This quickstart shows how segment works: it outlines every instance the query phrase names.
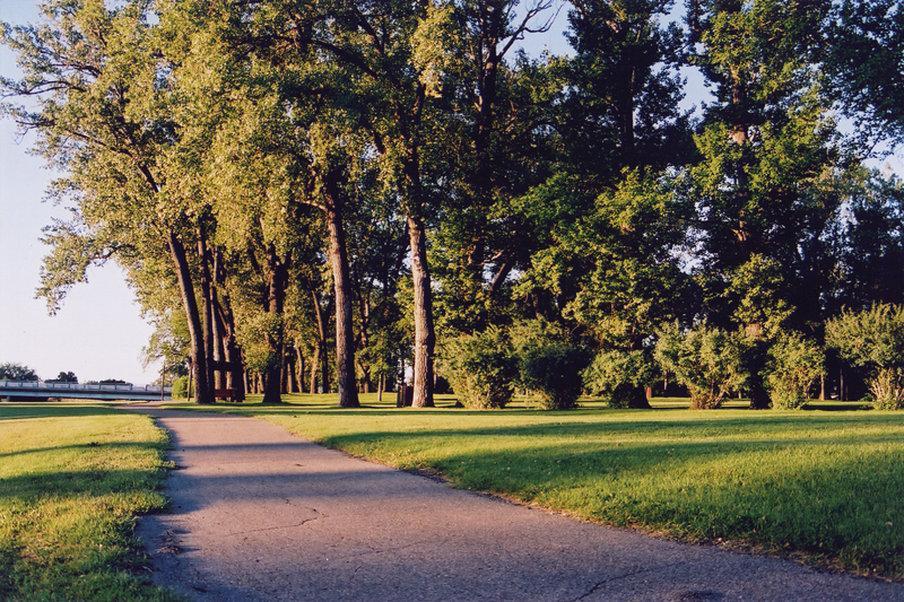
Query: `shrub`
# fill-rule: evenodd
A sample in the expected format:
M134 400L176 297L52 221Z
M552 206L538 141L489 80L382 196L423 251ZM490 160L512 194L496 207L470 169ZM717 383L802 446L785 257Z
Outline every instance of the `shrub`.
M904 305L878 304L867 310L856 312L844 312L838 317L828 322L826 326L826 341L828 345L838 350L841 356L859 366L868 367L874 370L869 385L875 406L880 409L904 409Z
M607 350L597 354L590 365L584 372L585 385L592 394L602 396L611 407L619 408L638 407L649 407L643 388L654 379L655 367L647 352L640 350L627 351L623 350Z
M769 351L769 357L765 380L774 409L798 409L805 405L808 393L824 370L824 353L817 344L798 333L781 333Z
M691 407L697 409L711 409L720 407L729 392L740 388L746 383L748 376L743 367L744 344L741 335L702 324L683 332L674 324L661 331L655 350L655 358L663 369L674 373L678 381L689 389L691 396Z
M465 406L471 408L502 408L511 400L517 371L516 361L511 352L509 340L503 331L492 325L483 332L461 336L449 343L445 351L445 362L449 380L460 402Z
M517 322L510 327L509 333L515 355L518 359L519 377L519 385L529 390L538 403L546 409L566 409L575 407L583 386L582 373L587 364L587 355L583 349L572 342L570 334L559 325L542 319L533 319Z
M587 363L586 354L581 348L562 341L526 347L519 358L520 382L534 393L541 405L547 409L567 409L575 407L583 386L581 373Z
M188 376L180 376L175 378L172 384L172 388L171 397L174 399L187 399L189 390L188 387Z

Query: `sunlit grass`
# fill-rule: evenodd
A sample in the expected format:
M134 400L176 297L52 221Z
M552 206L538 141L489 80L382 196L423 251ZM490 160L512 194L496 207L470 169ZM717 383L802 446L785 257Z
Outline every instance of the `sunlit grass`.
M165 499L155 490L164 473L165 434L154 426L149 418L116 410L99 404L0 403L0 599L25 600L168 600L167 593L150 585L138 572L143 570L139 544L133 535L135 516L162 507Z
M256 415L285 426L293 432L352 453L397 467L438 472L460 487L491 492L606 523L636 527L689 540L720 541L804 558L809 562L904 580L904 412L857 411L863 405L840 402L816 402L811 411L750 411L743 401L732 401L725 410L688 411L686 399L656 400L654 410L612 410L588 400L579 411L537 412L518 402L502 411L473 411L453 408L450 396L440 396L437 409L395 409L390 394L378 405L373 395L363 397L361 410L336 409L334 395L295 395L282 407L222 404L212 409Z

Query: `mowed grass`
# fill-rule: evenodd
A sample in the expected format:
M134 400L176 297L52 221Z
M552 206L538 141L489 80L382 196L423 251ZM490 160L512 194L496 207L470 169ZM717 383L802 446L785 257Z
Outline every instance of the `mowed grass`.
M45 403L18 404L0 403L0 600L159 600L172 599L162 590L148 584L138 541L132 536L136 515L164 507L164 498L156 489L165 471L166 436L148 418L97 404Z
M692 541L710 541L794 557L819 565L900 580L904 579L904 413L862 411L863 405L827 402L810 411L749 411L738 401L719 411L691 411L682 400L662 400L654 410L612 410L591 402L576 411L546 412L517 406L498 411L475 411L445 407L433 409L397 409L366 396L367 407L348 411L333 407L334 396L296 395L284 406L221 404L209 409L255 415L282 425L291 431L339 449L397 467L439 473L459 487L490 492L600 522L631 527Z

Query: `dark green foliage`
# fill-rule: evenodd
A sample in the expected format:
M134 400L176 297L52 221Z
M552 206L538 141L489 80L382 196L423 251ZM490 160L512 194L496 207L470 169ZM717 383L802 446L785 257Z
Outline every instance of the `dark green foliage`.
M571 169L588 177L598 186L608 184L616 179L622 168L646 165L659 169L684 159L689 149L689 130L686 116L680 112L679 102L683 96L680 76L676 67L681 55L681 32L677 26L661 27L662 17L670 11L671 0L576 0L568 14L570 29L567 36L575 54L568 64L568 93L562 104L562 120L564 152Z
M509 329L510 337L519 368L519 385L530 391L534 399L543 407L549 409L565 409L574 407L583 387L582 372L588 361L587 352L563 326L540 318L516 322Z
M869 309L859 312L846 311L840 316L828 322L826 326L826 340L828 345L838 350L843 357L858 366L870 367L875 371L870 383L870 390L876 406L882 409L904 409L904 305L878 304Z
M747 382L749 376L744 367L745 340L740 334L702 324L682 332L676 324L662 330L655 351L655 356L663 370L675 374L678 382L686 386L691 394L691 407L697 409L712 409L720 407L729 393L739 391Z
M510 401L514 391L514 383L517 376L517 362L512 353L509 339L504 330L492 325L484 331L469 335L461 335L450 343L445 350L444 357L445 373L458 399L466 408L502 408Z
M0 364L0 380L21 381L38 381L39 379L35 371L31 368L22 364L10 363L3 364Z
M772 403L774 409L799 409L807 403L808 393L824 370L825 357L823 352L816 343L795 332L787 333L783 332L778 335L776 341L769 350L769 360L765 379Z
M904 53L904 8L899 0L843 0L834 3L833 12L827 26L827 40L824 63L830 86L843 111L874 130L870 133L881 138L901 139L904 134L904 71L901 67L901 58Z
M866 173L864 180L855 187L850 202L850 219L843 223L838 252L840 262L838 290L839 304L852 309L867 309L874 303L904 303L904 205L904 182L898 177L884 177L878 173Z
M48 380L45 382L56 383L78 383L78 379L76 375L71 371L66 372L59 372L57 378Z
M626 351L620 350L611 350L598 353L584 373L585 387L591 395L603 397L611 407L621 408L649 406L645 397L645 387L651 383L655 375L655 366L649 353L643 350Z
M526 346L518 358L521 383L533 392L542 407L546 409L569 409L575 407L583 385L581 374L587 363L587 352L567 342L558 341Z

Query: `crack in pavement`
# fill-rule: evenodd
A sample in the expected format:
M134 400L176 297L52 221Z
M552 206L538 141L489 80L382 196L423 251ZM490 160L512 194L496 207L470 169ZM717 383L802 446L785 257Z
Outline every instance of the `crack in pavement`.
M684 564L684 561L680 561L652 567L648 567L610 577L597 582L584 593L573 599L569 602L578 602L587 598L599 590L599 588L610 583L652 571L660 570Z
M371 549L367 551L358 552L342 556L335 557L334 560L346 560L354 558L358 558L370 555L391 552L395 552L430 544L442 545L447 543L451 540L438 540L432 539L423 541L413 542L405 545L393 546L382 548L375 548L365 543L363 544Z
M302 526L311 522L328 518L328 515L322 513L312 508L306 508L318 514L319 515L293 524L285 525L280 525L274 526L227 533L223 535L229 537L239 535L245 535L255 533L279 530L293 528Z

